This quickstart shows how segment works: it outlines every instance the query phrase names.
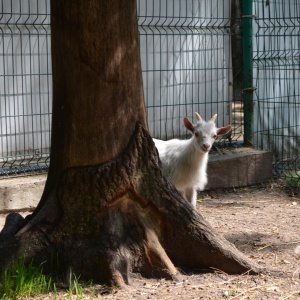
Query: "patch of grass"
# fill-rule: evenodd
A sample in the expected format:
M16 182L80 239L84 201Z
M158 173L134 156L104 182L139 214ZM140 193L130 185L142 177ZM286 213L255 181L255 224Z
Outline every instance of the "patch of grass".
M61 282L58 278L57 284L53 281L51 277L43 274L43 263L38 267L33 266L33 263L25 264L24 258L14 262L10 268L3 269L2 274L2 278L0 282L0 300L12 299L12 300L29 298L33 297L41 300L44 294L51 295L51 299L87 299L87 294L89 299L94 299L96 294L95 288L91 282L81 284L79 281L80 276L77 276L70 272L66 283Z
M287 178L285 179L287 184L292 187L299 188L300 186L300 172L299 170L295 171L290 171L284 171L284 176Z
M77 277L72 273L70 271L69 282L69 288L68 293L71 298L72 295L76 295L76 299L84 299L84 293L82 288L80 284L79 283L79 277L81 276Z
M32 263L25 265L25 261L23 257L21 260L15 261L9 269L4 269L2 272L2 279L0 283L0 299L19 299L25 297L29 297L38 295L46 293L50 291L53 286L51 278L46 276L42 273L42 264L38 267L33 266Z

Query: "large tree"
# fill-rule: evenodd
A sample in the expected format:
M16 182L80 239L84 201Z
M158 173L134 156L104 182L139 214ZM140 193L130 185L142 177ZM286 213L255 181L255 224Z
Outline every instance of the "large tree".
M8 267L12 261L24 254L28 261L46 262L47 271L72 272L84 278L121 285L128 283L131 272L138 272L145 276L164 276L170 278L181 278L178 268L193 271L219 269L229 273L258 272L262 270L242 254L231 244L213 230L197 211L192 208L162 175L158 155L147 129L139 53L136 8L136 0L51 0L53 83L53 104L51 162L47 181L41 201L31 216L21 223L18 234L4 228L2 235L0 265Z

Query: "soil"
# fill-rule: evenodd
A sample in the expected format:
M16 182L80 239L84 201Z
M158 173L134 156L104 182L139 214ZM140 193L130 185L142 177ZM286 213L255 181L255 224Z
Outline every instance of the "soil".
M246 274L240 275L229 275L219 270L215 270L211 273L201 274L184 274L183 282L174 282L160 278L146 279L134 274L130 285L123 289L111 288L99 285L89 285L83 288L84 295L82 299L112 299L116 300L135 299L145 300L150 299L243 299L300 299L300 237L299 233L300 223L300 194L288 188L280 181L275 181L266 185L255 186L235 189L218 190L200 193L197 206L197 210L210 222L213 227L230 241L242 252L262 266L281 271L283 276L260 275L252 276ZM56 293L56 299L76 299L76 295L72 296L64 290ZM39 299L53 299L54 294L40 296ZM5 215L0 215L0 229L3 225Z

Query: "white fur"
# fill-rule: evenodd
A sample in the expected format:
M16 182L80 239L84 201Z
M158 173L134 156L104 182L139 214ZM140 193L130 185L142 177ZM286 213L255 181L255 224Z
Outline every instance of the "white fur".
M215 114L208 122L203 121L199 114L195 113L197 119L197 123L193 125L187 118L184 118L184 123L187 129L191 131L193 135L191 139L185 140L174 139L166 141L155 139L153 140L158 151L162 165L162 170L163 174L183 195L192 205L194 207L196 207L197 194L197 190L204 190L205 186L207 183L207 174L206 172L208 160L208 153L212 146L217 135L223 135L229 132L232 129L230 125L218 129L215 124L216 116Z

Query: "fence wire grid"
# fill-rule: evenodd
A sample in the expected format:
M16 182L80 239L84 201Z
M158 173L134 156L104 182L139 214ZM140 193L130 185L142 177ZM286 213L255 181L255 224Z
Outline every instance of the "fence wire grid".
M243 87L242 6L248 0L171 0L138 0L138 12L139 34L142 69L149 130L153 137L165 139L176 137L188 137L182 121L185 116L194 120L194 111L198 112L207 119L217 112L219 127L231 123L234 129L231 134L215 144L219 147L238 147L242 145L244 132L243 115ZM0 178L45 172L49 165L52 101L52 82L50 32L50 0L0 0ZM253 84L256 88L254 96L254 144L257 149L273 150L274 156L274 173L298 184L300 176L299 149L299 88L299 36L300 4L295 0L253 0Z
M49 1L45 0L40 1L14 1L2 0L0 6L0 127L0 175L11 176L45 170L48 166L47 162L49 158L52 99L51 59L50 48L50 26Z
M292 186L300 187L300 161L299 157L300 135L300 19L300 2L296 0L271 0L269 1L253 1L254 21L253 27L255 35L253 39L254 84L257 88L255 94L255 144L258 148L270 150L274 153L274 173L278 176L285 178Z

